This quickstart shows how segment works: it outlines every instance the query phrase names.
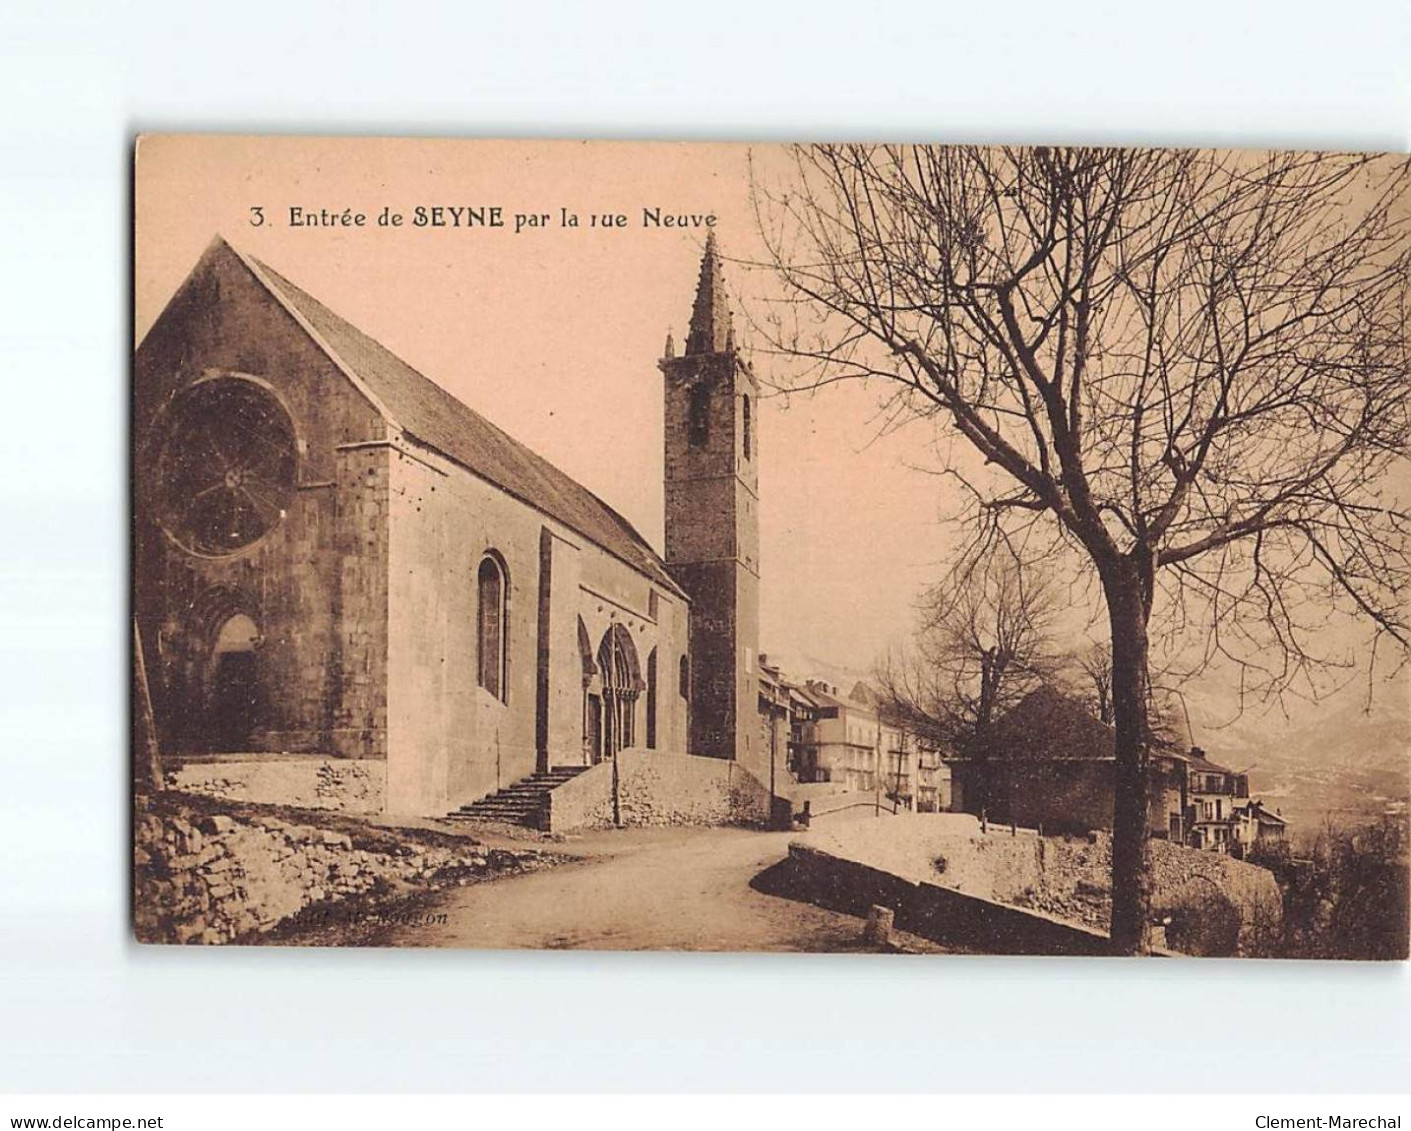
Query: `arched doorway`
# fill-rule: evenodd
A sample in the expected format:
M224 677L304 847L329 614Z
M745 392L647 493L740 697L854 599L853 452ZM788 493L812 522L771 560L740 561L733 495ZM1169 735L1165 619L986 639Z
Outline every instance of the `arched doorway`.
M612 758L620 750L635 745L635 704L644 688L636 648L629 631L621 623L614 623L606 632L598 649L597 660L602 688L601 758Z
M253 619L244 613L236 613L224 621L217 633L210 661L205 728L207 744L212 751L237 752L246 750L260 716L262 700L258 667L258 648L261 638L259 628Z

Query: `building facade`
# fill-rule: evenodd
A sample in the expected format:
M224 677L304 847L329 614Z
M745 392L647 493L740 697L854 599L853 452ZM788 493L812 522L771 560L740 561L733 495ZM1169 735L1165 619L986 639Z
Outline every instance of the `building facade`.
M1172 756L1176 764L1182 795L1181 811L1168 813L1168 837L1192 847L1228 852L1238 843L1236 809L1249 798L1248 776L1211 762L1202 748L1194 747L1187 753L1179 753Z
M215 240L138 346L133 368L134 614L161 748L179 758L321 754L375 764L384 776L386 810L436 816L536 773L603 762L628 747L732 757L755 752L753 673L758 613L757 422L752 419L753 377L735 352L716 250L708 247L685 356L660 362L667 379L667 558L663 558L613 509L268 267ZM740 726L741 704L749 704L751 726Z

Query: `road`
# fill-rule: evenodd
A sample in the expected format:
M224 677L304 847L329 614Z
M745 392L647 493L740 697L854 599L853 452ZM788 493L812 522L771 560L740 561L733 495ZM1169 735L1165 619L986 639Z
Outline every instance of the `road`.
M400 926L377 938L378 945L496 948L670 949L716 951L835 951L860 949L861 919L762 893L749 887L752 877L785 857L792 834L725 828L629 829L592 835L562 846L580 859L537 872L451 889L422 908L435 917L445 914L445 924Z

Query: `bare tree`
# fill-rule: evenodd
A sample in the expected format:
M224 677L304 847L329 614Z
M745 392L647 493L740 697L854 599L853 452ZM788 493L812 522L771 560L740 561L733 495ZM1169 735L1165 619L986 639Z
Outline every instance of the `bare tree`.
M1408 514L1391 481L1408 439L1408 165L1406 159L1320 154L1074 149L1008 149L817 145L796 148L781 181L756 176L759 223L784 295L762 327L772 346L801 362L795 387L857 377L879 380L894 414L933 416L958 438L945 469L966 487L975 544L1006 538L1032 556L1070 551L1100 586L1112 641L1112 703L1118 765L1114 822L1112 940L1118 953L1144 950L1150 901L1145 862L1150 630L1155 609L1173 638L1199 633L1202 661L1238 664L1241 684L1278 692L1330 658L1316 634L1330 615L1359 614L1404 657Z
M1021 570L1017 562L1001 549L980 560L966 560L922 596L917 633L911 651L890 655L877 674L884 708L924 739L971 757L984 758L990 726L1023 696L1053 675L1058 665L1053 640L1057 603L1053 584L1036 569Z
M1077 655L1076 662L1086 680L1095 712L1100 721L1109 725L1113 723L1112 696L1112 653L1109 644L1096 644Z

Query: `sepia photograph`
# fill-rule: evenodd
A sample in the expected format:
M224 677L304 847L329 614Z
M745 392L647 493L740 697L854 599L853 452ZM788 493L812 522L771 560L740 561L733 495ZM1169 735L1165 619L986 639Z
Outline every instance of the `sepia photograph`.
M156 134L135 143L130 447L132 924L138 942L158 944L1335 959L1407 958L1411 533L1411 162L1358 152L960 145L496 141Z
M1003 4L518 3L20 3L0 7L0 332L9 474L0 477L0 720L6 740L0 807L0 1126L38 1131L379 1131L441 1127L1037 1131L1401 1131L1411 1113L1411 92L1411 6L1386 1Z

